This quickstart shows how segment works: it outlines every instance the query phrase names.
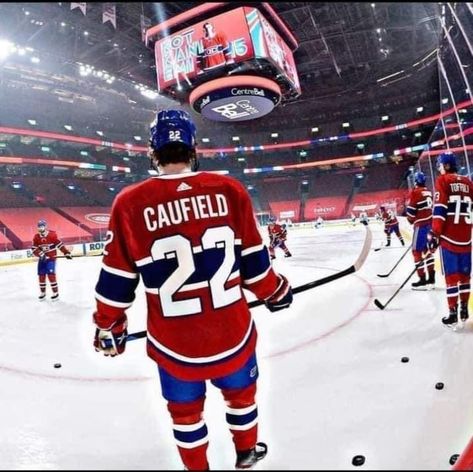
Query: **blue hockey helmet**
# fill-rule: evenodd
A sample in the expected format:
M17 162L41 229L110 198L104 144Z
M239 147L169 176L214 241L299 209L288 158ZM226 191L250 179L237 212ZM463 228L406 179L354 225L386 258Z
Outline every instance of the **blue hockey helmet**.
M420 186L425 186L426 180L425 174L423 172L419 171L414 174L414 183Z
M450 172L456 172L457 170L457 160L456 155L450 152L445 152L441 154L440 154L437 159L437 168L439 168L441 164L442 165L449 164L450 168L449 169Z
M39 233L41 234L45 233L47 225L46 221L42 219L38 221L37 225Z
M169 109L170 110L162 110L158 112L156 118L150 126L150 146L157 151L167 144L178 142L183 144L190 148L194 148L196 144L196 128L190 116L186 111Z

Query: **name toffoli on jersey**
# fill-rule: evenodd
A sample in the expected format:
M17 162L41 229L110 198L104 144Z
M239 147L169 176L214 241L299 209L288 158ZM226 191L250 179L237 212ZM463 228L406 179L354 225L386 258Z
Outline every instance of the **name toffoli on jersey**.
M178 199L157 205L156 209L152 207L147 207L142 211L147 229L151 232L155 231L166 226L181 224L183 222L187 222L191 219L201 219L224 216L228 215L228 205L225 196L221 194L217 194L211 195L207 194Z

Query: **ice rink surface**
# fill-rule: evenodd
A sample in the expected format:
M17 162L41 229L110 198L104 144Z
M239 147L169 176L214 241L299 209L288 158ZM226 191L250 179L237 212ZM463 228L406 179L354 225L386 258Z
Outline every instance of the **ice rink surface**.
M473 433L473 413L471 393L473 389L472 354L473 320L460 332L451 332L440 323L447 310L443 276L438 270L436 291L413 292L408 284L383 312L373 305L374 297L386 302L413 268L412 255L407 255L389 278L379 278L375 274L388 272L405 250L394 236L392 249L372 250L360 272L295 296L292 308L272 314L263 307L252 309L259 333L258 357L260 370L258 398L260 440L268 442L269 454L256 468L262 470L370 469L450 469L449 456L462 451ZM0 267L1 305L0 356L0 469L116 469L183 470L173 439L170 418L161 395L155 364L146 356L144 339L128 342L125 355L108 359L94 351L92 315L95 306L94 290L101 264L100 256L58 261L59 302L48 301L38 302L36 263ZM285 259L279 251L273 265L296 286L349 267L360 254L366 228L358 225L289 230L288 245L294 257ZM224 405L218 389L208 386L205 414L210 436L209 459L211 469L232 469L235 461L231 436L226 427ZM145 330L145 298L140 282L135 303L128 312L129 332ZM373 248L385 241L380 224L372 222ZM366 456L365 464L356 468L351 461L356 454ZM444 382L444 390L435 389L436 382ZM403 356L410 358L408 363L400 362Z

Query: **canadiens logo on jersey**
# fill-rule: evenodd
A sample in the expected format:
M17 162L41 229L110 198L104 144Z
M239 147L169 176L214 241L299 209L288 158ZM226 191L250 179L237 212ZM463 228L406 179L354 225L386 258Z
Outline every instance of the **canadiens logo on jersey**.
M225 38L218 34L211 38L203 38L202 40L204 48L203 55L203 69L210 69L224 65L226 61L224 51L226 44Z
M33 239L33 247L32 245L33 254L38 257L41 253L45 254L48 259L56 259L57 253L57 249L60 249L63 253L65 250L63 244L59 239L55 231L49 231L44 235L36 234Z

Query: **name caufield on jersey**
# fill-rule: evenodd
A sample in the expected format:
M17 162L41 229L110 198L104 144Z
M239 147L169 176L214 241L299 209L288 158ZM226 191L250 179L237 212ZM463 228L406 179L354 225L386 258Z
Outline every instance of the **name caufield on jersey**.
M152 207L146 207L143 211L143 215L147 229L152 232L164 227L179 224L183 222L187 222L191 219L203 219L224 216L228 215L228 204L225 196L221 194L207 194L173 200L162 204L158 204L156 208Z

